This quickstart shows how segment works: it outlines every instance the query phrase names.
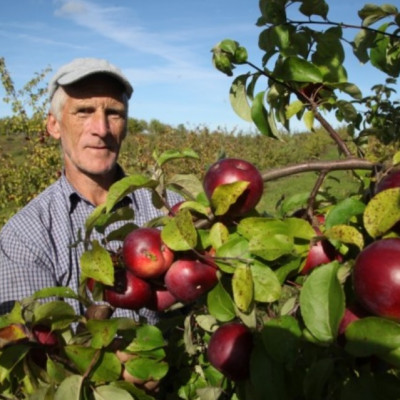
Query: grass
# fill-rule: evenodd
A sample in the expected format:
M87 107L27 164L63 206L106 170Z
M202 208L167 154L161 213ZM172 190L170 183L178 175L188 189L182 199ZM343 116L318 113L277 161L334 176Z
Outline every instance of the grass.
M273 215L277 213L277 204L282 201L289 199L293 196L303 193L309 194L312 190L316 182L318 175L316 172L308 172L294 175L265 183L265 188L263 197L258 206L258 211L267 212ZM350 194L356 192L359 184L358 181L350 171L334 171L328 174L320 190L339 201L345 198ZM329 146L326 152L321 156L320 160L329 160L338 159L338 154L335 146Z

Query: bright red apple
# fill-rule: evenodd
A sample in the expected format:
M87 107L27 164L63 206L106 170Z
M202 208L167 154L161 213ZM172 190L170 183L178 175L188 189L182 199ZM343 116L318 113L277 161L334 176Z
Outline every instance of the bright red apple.
M136 276L127 269L121 268L116 268L114 276L114 284L112 287L108 286L104 286L104 300L114 307L137 310L146 306L149 302L152 296L152 290L150 284L144 280Z
M204 190L210 201L215 189L220 185L232 183L239 181L246 181L250 183L247 188L237 200L237 202L231 206L228 212L230 215L239 216L244 215L255 208L262 196L264 185L261 174L255 166L249 162L241 159L233 158L226 158L218 161L211 166L206 173L203 182Z
M378 240L370 244L360 252L356 259L353 269L353 283L356 296L361 305L368 311L375 315L400 321L400 238L388 238Z
M217 270L214 266L198 260L189 259L177 259L170 267L164 277L165 284L170 293L178 300L186 303L194 301L215 286L218 280L217 274Z
M173 296L171 292L167 289L162 287L153 288L153 293L152 297L150 301L146 306L148 308L155 311L165 311L173 305L177 303L178 301L175 296Z
M163 242L161 238L161 233L160 229L143 227L134 230L127 235L123 243L122 252L125 265L137 276L145 279L158 277L164 274L170 266L174 258L174 254L172 250L167 247Z
M329 263L335 260L341 261L342 259L341 255L330 242L326 239L321 239L312 244L310 248L303 266L299 272L304 275L308 274L312 270L317 267L324 264ZM325 219L323 215L315 216L320 223L324 223ZM318 236L323 235L319 228L315 227L313 228Z
M211 364L223 374L232 380L236 381L246 379L249 375L249 370L250 358L253 346L253 339L252 332L243 324L236 322L232 322L220 326L212 335L208 344L207 355Z

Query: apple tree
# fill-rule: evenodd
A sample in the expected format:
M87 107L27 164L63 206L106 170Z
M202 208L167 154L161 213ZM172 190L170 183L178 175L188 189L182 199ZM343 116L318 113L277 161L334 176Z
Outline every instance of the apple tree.
M328 4L324 0L260 0L259 47L263 54L260 65L249 61L248 51L233 39L224 39L213 48L214 67L233 78L230 95L233 109L246 120L252 121L261 133L283 141L282 129L290 130L290 119L299 118L310 131L319 123L339 149L340 159L302 163L260 172L247 160L228 158L218 160L200 177L188 174L167 177L163 168L174 159L199 157L188 148L155 154L151 175L129 175L111 186L106 202L95 209L79 236L85 247L81 260L81 284L77 293L66 287L44 289L16 303L12 312L0 318L0 389L2 398L59 399L139 399L228 400L400 399L400 230L400 182L398 164L399 104L393 100L395 80L400 70L400 14L396 6L367 4L359 12L360 26L331 21ZM318 172L312 193L299 193L280 202L272 216L257 208L267 181L308 171ZM166 213L143 227L134 226L131 209L114 207L126 194L142 187L152 192L154 204ZM364 96L356 85L348 81L345 66L346 45L361 63L369 63L389 76L384 84L372 87L372 95ZM322 190L323 181L335 170L349 170L359 179L359 190L338 203ZM113 318L114 305L135 310L144 306L159 313L159 321L154 325L125 318ZM87 309L86 315L76 315L63 298L80 301ZM179 191L184 201L172 207L166 202L166 190ZM346 125L346 135L340 134L326 115L334 116L336 124ZM235 69L251 68L234 78ZM111 250L110 242L118 242L118 251ZM102 240L92 238L94 231L103 235Z

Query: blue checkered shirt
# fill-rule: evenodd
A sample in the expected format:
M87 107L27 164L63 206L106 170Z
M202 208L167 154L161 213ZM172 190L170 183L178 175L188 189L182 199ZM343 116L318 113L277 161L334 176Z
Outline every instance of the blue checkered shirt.
M79 195L63 174L59 179L29 203L6 223L0 233L0 315L10 311L14 300L20 300L29 296L39 289L57 286L67 286L77 292L79 283L80 269L80 257L84 250L82 242L77 246L70 246L78 241L78 233L80 229L84 233L84 224L86 219L96 207ZM151 200L151 192L146 189L138 189L124 198L121 205L130 204L134 211L134 224L142 226L152 219L162 215L162 211L154 207ZM152 311L145 309L141 310L137 313L131 310L117 309L112 316L123 316L138 319L139 315L145 317L151 323L156 321L157 315ZM82 304L72 299L64 300L72 305L78 314L83 314L84 310ZM168 201L171 205L182 199L174 193L170 192ZM96 239L96 231L91 238ZM109 230L116 228L114 224ZM120 245L119 241L114 244Z

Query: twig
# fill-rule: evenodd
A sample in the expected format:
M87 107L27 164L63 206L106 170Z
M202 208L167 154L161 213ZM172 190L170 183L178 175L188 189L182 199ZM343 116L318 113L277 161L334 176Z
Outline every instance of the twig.
M349 158L341 160L320 161L310 162L306 162L277 168L262 172L262 177L265 182L274 180L295 174L313 171L322 171L326 170L327 172L341 170L354 170L358 169L367 170L372 170L379 165L377 164L366 160L355 158Z
M318 177L317 181L316 181L312 190L309 197L306 212L308 217L312 220L313 213L315 200L319 190L328 172L327 170L322 170Z

